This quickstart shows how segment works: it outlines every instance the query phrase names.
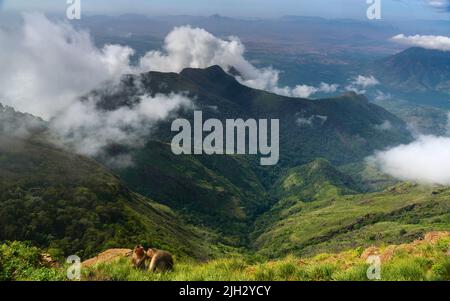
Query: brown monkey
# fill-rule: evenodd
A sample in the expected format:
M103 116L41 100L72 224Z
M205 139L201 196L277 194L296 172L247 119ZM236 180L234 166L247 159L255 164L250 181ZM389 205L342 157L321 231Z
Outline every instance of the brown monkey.
M150 261L149 268L148 266L149 271L154 272L162 272L172 270L174 263L173 258L171 254L165 251L154 249L149 248L146 253L147 257Z
M134 249L133 251L131 260L134 267L138 269L145 269L145 264L147 257L144 247L140 246L142 245L137 245Z

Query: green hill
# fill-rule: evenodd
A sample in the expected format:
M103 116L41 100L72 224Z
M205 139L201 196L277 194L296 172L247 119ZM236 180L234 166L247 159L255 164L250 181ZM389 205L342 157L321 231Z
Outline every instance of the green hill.
M134 103L144 94L154 95L158 93L182 93L192 98L197 109L202 110L204 119L215 118L223 121L228 118L256 119L267 118L280 120L280 162L277 167L289 168L307 163L317 158L323 158L337 165L361 161L375 150L384 148L388 146L411 141L411 136L404 122L384 109L369 102L365 97L352 93L329 99L313 100L285 97L241 85L234 77L226 73L217 65L204 69L185 69L180 74L172 73L149 72L141 75L131 75L124 78L119 88L112 90L100 90L92 92L101 98L99 106L107 110ZM152 139L170 142L173 135L170 130L171 120L160 124L153 134ZM379 126L387 122L392 126L386 131L379 130ZM180 115L192 120L193 116L192 111Z
M203 260L233 251L271 258L280 258L290 253L309 256L321 252L334 252L374 244L408 242L431 230L448 230L450 189L446 188L425 187L403 183L380 192L362 193L363 183L341 172L370 173L360 167L362 160L376 150L411 140L404 122L356 93L315 101L284 97L243 86L217 66L205 69L187 69L179 74L151 72L142 75L125 77L120 87L109 91L93 91L101 98L100 107L107 110L139 101L138 95L175 92L188 94L207 118L225 119L230 118L280 118L280 164L274 167L260 167L255 156L177 156L172 154L169 143L172 135L170 129L171 119L161 123L150 133L143 148L131 151L117 146L111 148L111 152L131 152L134 165L112 171L95 161L52 146L44 121L0 106L0 240L28 241L57 255L77 253L85 258L107 248L129 248L138 243L172 251L176 256ZM192 112L179 112L181 116L192 120ZM380 124L390 124L389 129L380 130ZM343 166L340 171L333 166Z
M215 237L213 233L207 233L184 223L175 212L164 206L131 191L113 173L94 161L81 156L75 155L42 142L43 138L40 131L34 132L36 138L14 138L0 130L0 241L11 240L29 241L38 246L48 248L57 255L77 254L83 257L90 256L106 248L125 246L131 247L138 243L172 250L181 256L187 256L199 258L207 258L216 252L213 248ZM24 115L8 110L8 121L16 120L17 125Z
M246 243L246 237L249 226L256 216L268 208L269 204L264 187L245 159L240 156L178 156L171 153L170 145L160 142L152 141L134 155L134 166L119 171L123 179L129 186L133 190L165 204L183 214L184 218L194 224L211 227L223 234L229 244L242 245Z
M112 263L100 264L83 271L84 280L123 280L146 281L368 281L367 273L370 265L366 259L372 255L379 255L381 262L380 281L450 281L450 260L447 254L450 241L449 232L432 232L409 244L395 245L387 245L379 247L372 247L365 249L361 246L338 253L319 254L309 258L290 256L276 260L264 262L256 262L240 257L226 258L200 264L194 264L187 262L177 262L174 271L161 275L137 271L132 268L127 259Z
M450 281L450 260L447 253L450 240L450 232L428 232L424 237L409 244L364 248L360 247L339 253L321 254L308 258L289 256L285 258L266 262L260 262L240 256L235 256L202 263L195 263L183 260L176 260L174 270L163 274L157 274L135 269L131 266L129 258L124 257L97 263L91 266L82 266L82 280L95 281L368 281L367 271L371 265L366 261L369 256L376 255L380 256L381 266L380 275L381 281ZM0 280L67 280L64 268L50 267L41 260L41 251L37 248L31 247L21 243L0 244Z
M443 187L427 187L414 184L402 183L380 192L361 194L342 194L342 188L325 183L326 191L337 191L337 193L327 193L319 196L312 202L305 202L298 200L281 199L271 211L262 216L256 224L253 243L254 249L261 254L271 257L279 257L287 254L308 255L324 252L336 252L360 246L366 247L375 244L408 242L421 236L426 232L434 230L448 230L450 217L450 189Z
M374 62L370 68L369 72L373 73L381 83L391 94L395 95L395 99L404 99L416 103L444 108L448 110L449 106L448 102L448 98L450 83L449 79L450 75L450 54L446 51L428 49L417 47L412 47L398 53Z
M449 80L450 74L450 56L447 51L434 50L417 47L412 47L401 52L383 59L377 62L375 69L381 77L380 78L386 86L402 91L415 92L435 91L444 93L448 93Z
M109 110L139 101L139 95L163 93L183 93L192 99L196 108L203 111L203 119L216 118L223 121L228 118L270 118L280 119L280 162L276 167L260 168L254 156L173 156L168 146L174 134L170 129L172 119L160 123L152 132L145 147L133 153L135 164L129 167L115 170L131 189L180 211L192 222L198 225L205 225L232 237L228 241L244 242L251 225L256 217L270 208L274 201L266 194L286 169L310 162L319 156L335 164L346 164L360 161L375 150L400 143L410 141L411 137L402 121L382 108L370 103L365 97L350 93L339 97L320 100L312 100L284 97L241 85L236 79L217 66L204 69L185 69L180 74L172 73L149 72L141 75L129 75L124 78L119 88L112 90L100 90L92 92L100 98L99 107ZM179 112L179 116L192 120L192 111ZM387 122L392 126L388 131L380 131L378 126Z
M297 201L307 202L332 196L353 193L359 189L357 185L351 177L339 171L331 165L328 161L322 159L318 159L308 164L293 168L288 170L274 186L274 194L277 199L291 199Z

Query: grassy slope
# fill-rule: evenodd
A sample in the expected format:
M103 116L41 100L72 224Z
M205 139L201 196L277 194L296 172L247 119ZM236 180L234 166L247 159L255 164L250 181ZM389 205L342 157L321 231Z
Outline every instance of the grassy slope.
M425 187L406 183L402 183L380 192L361 194L348 194L349 190L338 178L333 178L328 169L322 170L322 179L308 183L318 192L313 202L304 202L298 193L291 193L293 189L286 189L286 182L291 186L293 181L304 187L305 166L302 170L294 169L280 182L285 193L277 204L257 222L254 234L254 248L261 254L271 257L278 257L291 253L299 255L308 255L323 252L339 251L358 246L367 246L373 244L406 242L418 237L431 230L448 230L450 226L450 189L442 187ZM311 170L311 166L306 166L306 170Z
M367 273L370 265L367 261L368 256L379 255L381 262L381 280L411 281L436 280L450 280L450 258L448 254L450 245L450 232L433 232L426 235L424 239L401 245L385 245L381 247L372 247L365 250L361 247L334 254L322 254L307 258L302 258L291 256L274 261L264 262L257 261L237 255L204 263L196 263L176 258L174 271L162 274L156 274L134 269L131 265L129 258L124 258L110 262L100 263L90 267L82 269L82 280L101 281L107 280L120 281L236 281L247 280L268 281L293 280L308 281L339 280L364 281L368 280ZM15 242L0 245L0 280L67 280L65 275L67 266L59 267L50 267L44 264L41 258L39 249L22 243Z
M243 86L217 66L204 69L185 69L180 74L151 72L137 76L127 76L123 82L121 88L113 91L96 91L103 98L99 105L106 110L137 101L138 95L177 92L186 94L192 98L197 109L203 110L203 119L216 118L223 120L229 118L278 118L280 122L280 162L275 168L262 168L253 162L256 157L202 156L172 156L168 146L158 142L151 142L134 156L136 165L117 171L131 189L180 211L196 224L209 226L226 234L228 242L243 244L250 225L256 216L267 210L271 202L265 191L272 185L284 168L288 168L309 162L317 157L323 157L337 164L359 161L374 150L409 140L409 135L403 122L383 109L372 104L363 97L351 94L340 97L313 101L284 97ZM154 129L152 139L168 143L173 135L169 121L160 124ZM388 121L393 125L391 131L380 131L375 127ZM192 112L180 112L181 117L192 119ZM300 118L310 120L310 124L297 124Z
M253 262L240 257L216 260L201 264L194 264L187 262L176 262L175 271L164 274L154 274L135 270L131 266L127 258L114 263L106 263L98 265L83 271L84 279L95 280L115 280L156 281L160 280L217 281L228 281L257 280L261 281L298 280L303 281L342 280L363 281L367 280L367 272L369 265L366 261L368 256L378 254L381 259L381 280L450 280L450 258L447 253L450 245L450 232L427 235L425 240L417 241L411 244L386 246L368 249L358 248L335 254L322 254L309 258L301 258L289 256L284 259L261 263Z
M133 190L148 196L177 210L190 222L211 227L222 233L227 243L235 245L242 245L245 241L248 227L258 213L268 207L265 190L258 178L249 166L249 162L238 156L179 156L173 155L170 149L170 145L154 141L148 143L146 147L135 155L135 165L131 168L120 171L122 177Z
M364 97L351 93L338 97L311 101L307 99L285 97L259 90L249 88L240 84L216 65L205 69L185 69L180 74L172 73L149 72L138 76L127 76L119 89L112 91L101 90L93 92L101 97L99 106L105 109L112 109L138 101L140 95L162 93L183 93L193 99L196 109L203 111L203 119L217 118L223 121L228 118L256 119L267 118L280 120L280 161L276 169L271 170L259 180L265 184L273 184L271 174L276 173L282 168L289 168L307 163L319 157L324 158L338 165L361 161L375 150L400 143L406 143L412 139L404 123L394 115L370 102ZM171 119L167 122L159 124L153 132L153 138L167 142L174 136L170 129ZM392 126L389 131L381 131L376 127L388 121ZM181 116L192 119L192 112L183 112Z
M137 243L152 245L171 250L182 256L192 256L198 258L207 258L215 252L210 246L215 238L213 234L206 233L187 225L173 212L169 208L128 190L115 175L93 161L83 157L71 154L39 142L12 138L2 135L0 139L0 240L28 240L41 247L48 247L56 254L78 254L83 257L90 256L103 249L113 247L131 247ZM204 239L209 237L211 241Z
M191 256L202 259L221 251L215 244L219 241L234 245L244 245L252 220L267 208L269 203L264 187L272 183L271 172L262 172L254 167L252 161L232 156L205 157L172 155L166 143L150 142L146 148L136 154L136 166L120 172L131 188L154 199L158 204L127 190L114 175L90 160L65 153L42 144L26 142L18 146L8 141L0 144L3 148L0 154L1 177L0 208L1 239L33 240L39 245L71 252L82 250L81 255L92 254L106 247L125 247L140 242L170 250L179 255ZM357 189L348 177L326 165L319 164L319 173L302 173L302 167L288 171L289 177L280 181L283 189L274 189L274 198L280 201L266 214L259 218L253 237L255 241L253 247L262 249L260 253L271 257L282 256L288 253L311 254L324 250L340 250L374 242L410 240L428 229L448 228L448 192L432 195L432 188L401 186L389 192L363 195L349 195ZM241 86L216 66L204 70L185 69L180 75L152 72L143 76L143 83L148 93L175 91L189 91L191 96L195 96L196 104L206 112L204 118L216 117L221 119L232 117L281 118L281 167L288 167L307 162L320 155L336 163L356 162L374 150L404 140L404 124L392 115L361 97L351 94L337 98L312 101L287 98ZM169 205L197 224L212 226L219 234L185 225L172 210L158 203ZM105 98L105 106L115 107L115 102L134 99L125 95L114 95ZM327 116L326 121L315 118L310 125L297 126L297 119L316 115ZM376 130L376 126L387 120L393 125L393 130L388 132ZM156 132L162 141L168 138L167 124L162 124ZM218 106L218 110L206 108L212 105Z
M197 109L203 110L204 118L217 118L221 120L228 118L252 118L256 119L265 118L276 118L280 120L280 167L292 167L307 163L321 156L335 164L342 164L359 161L377 149L382 149L390 145L410 141L410 135L402 121L382 108L370 103L366 98L352 93L339 97L311 101L307 99L289 98L243 86L217 66L204 69L185 69L180 74L151 72L145 74L140 78L131 78L135 85L144 88L145 92L153 94L157 92L164 93L174 92L186 93L193 98ZM109 107L125 102L132 102L136 94L140 92L132 89L133 84L128 82L118 94L107 96L104 102ZM157 133L162 139L170 138L170 123L161 125ZM390 131L380 131L375 127L387 121L391 122L392 127ZM297 124L301 118L310 120L310 124ZM190 113L185 116L191 120ZM327 119L322 120L318 115ZM212 105L217 109L211 109Z

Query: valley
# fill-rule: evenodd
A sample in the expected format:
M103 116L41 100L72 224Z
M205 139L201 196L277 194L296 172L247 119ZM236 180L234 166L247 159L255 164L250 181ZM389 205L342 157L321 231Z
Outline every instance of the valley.
M187 69L179 74L151 72L137 76L125 76L120 87L112 92L97 90L92 93L101 100L97 103L106 111L132 103L140 93L154 94L181 91L195 100L195 107L203 108L205 116L222 120L234 116L280 119L280 164L273 167L260 166L258 158L250 155L174 155L170 150L170 120L159 123L148 136L144 147L135 149L116 147L108 150L111 157L130 153L134 163L127 167L107 166L109 161L100 156L96 161L74 154L63 148L53 146L51 134L46 131L44 121L4 108L1 117L8 121L9 128L1 134L0 176L1 180L0 208L1 240L30 241L57 257L74 253L86 258L111 247L131 247L137 243L154 246L171 251L179 258L204 261L234 254L278 260L290 254L310 257L321 253L338 252L359 247L381 246L385 244L407 243L424 236L427 232L449 230L450 192L446 187L430 187L404 182L392 181L378 186L362 185L358 165L375 150L411 141L405 123L394 115L368 101L365 97L350 93L339 97L317 100L288 98L243 86L218 66L205 69ZM20 139L9 134L13 124L21 125L24 117L31 125ZM193 111L181 111L177 115L193 121ZM377 126L387 121L393 126L387 131L380 131ZM310 118L310 123L298 123L298 118ZM326 116L321 121L310 116ZM381 181L370 177L366 181Z
M111 290L88 285L101 293L116 290L130 299L132 293L158 298L196 296L211 299L251 295L282 298L279 294L332 293L346 281L365 281L361 294L353 293L358 285L344 283L344 294L362 297L370 291L399 292L403 285L379 286L386 281L450 282L450 20L450 0L382 1L303 0L127 1L119 0L61 1L0 0L0 286L8 282L55 281L86 296L83 286L92 281L114 282ZM144 281L143 288L123 288L117 282ZM413 294L429 284L416 283L402 288ZM13 284L13 293L30 292ZM304 283L315 281L331 282L324 284ZM44 290L47 298L55 290ZM256 281L255 286L239 282Z

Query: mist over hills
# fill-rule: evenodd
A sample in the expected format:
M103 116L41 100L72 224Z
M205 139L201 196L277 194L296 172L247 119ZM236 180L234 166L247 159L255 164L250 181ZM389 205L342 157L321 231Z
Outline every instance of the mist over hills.
M82 19L95 30L100 45L112 40L120 44L100 51L87 39L81 39L93 54L92 61L112 63L99 65L100 70L117 66L109 55L119 52L121 60L116 75L123 75L117 84L109 75L91 90L66 104L72 110L54 111L47 121L0 105L0 240L25 240L60 255L76 253L85 258L109 247L131 247L137 243L169 250L180 257L205 260L230 253L255 254L264 258L281 258L288 254L307 255L387 243L409 242L429 231L448 229L450 192L447 187L402 182L367 167L366 159L377 151L410 146L414 137L405 121L370 100L376 92L421 93L446 91L449 74L447 53L413 48L387 58L382 58L398 46L376 42L397 32L393 27L348 20L330 20L289 16L276 20L233 20L219 16L200 18L182 16L153 19L129 15L116 18L104 17ZM275 167L261 167L256 156L241 155L219 156L195 155L176 156L170 151L171 123L175 118L185 118L193 122L193 110L202 110L204 119L280 119L280 162ZM290 58L279 63L289 65L291 58L307 67L301 73L305 77L314 77L313 88L321 86L323 75L340 86L323 98L311 99L279 95L278 71L243 58L244 46L233 40L222 40L200 29L184 28L181 32L200 34L208 42L242 47L237 60L220 60L221 66L201 56L195 57L204 68L185 68L177 62L163 66L175 72L152 72L155 62L172 63L175 57L184 63L185 56L162 51L146 51L160 47L162 39L173 26L186 24L205 27L222 36L235 29L252 51L251 56L275 61L285 55ZM145 72L129 61L134 52L123 44L137 47L136 57L147 52L151 62ZM272 87L251 85L242 76L244 70L257 75L249 80L258 81L268 74ZM80 74L90 74L95 68L79 69ZM66 33L57 42L63 45L68 40ZM337 46L318 54L316 49L326 49L331 45ZM320 35L327 32L329 39L320 41ZM359 53L360 49L372 49L369 54ZM28 49L21 49L25 58L29 57ZM262 33L260 37L252 36L255 30ZM241 63L240 70L229 62ZM291 39L296 34L306 40ZM374 39L365 39L369 31ZM356 92L368 92L369 98ZM85 152L84 146L95 150ZM237 28L226 28L233 23Z
M155 95L159 93L183 93L193 100L196 108L203 109L205 117L223 120L237 116L244 119L276 118L280 119L281 166L293 166L308 162L313 158L322 157L338 164L361 160L375 149L381 149L394 144L405 142L411 139L404 123L399 119L382 108L370 103L365 97L351 92L340 97L318 100L313 100L285 97L244 86L217 66L204 69L185 69L180 74L152 72L137 76L128 76L121 84L121 88L114 90L112 94L107 91L95 91L95 95L101 95L98 105L105 109L109 109L132 102L136 99L136 95L143 94ZM155 135L165 140L170 130L169 124L162 122ZM393 126L387 131L380 130L379 126L388 121ZM193 112L179 113L191 120Z
M111 110L119 106L130 104L138 98L139 93L154 95L158 93L182 92L193 100L195 108L203 110L204 119L215 118L224 121L228 118L280 118L280 163L273 168L261 168L256 162L256 158L251 156L241 159L200 156L189 156L185 159L169 154L169 147L163 143L149 143L143 148L136 151L135 164L117 170L131 188L156 200L183 210L189 214L195 213L196 219L213 226L219 226L223 224L222 218L244 224L252 221L255 216L268 208L271 202L268 198L266 190L272 186L282 170L309 162L318 157L326 158L335 164L358 162L376 150L400 143L408 142L411 138L403 122L383 109L370 103L363 97L352 93L336 98L316 100L289 98L249 88L240 84L230 75L217 66L204 69L185 69L180 74L151 72L137 76L127 76L122 83L112 94L107 91L94 91L95 95L100 96L98 104L102 109ZM171 143L170 120L166 122L161 122L152 134L151 140L155 139L167 143ZM177 115L192 121L192 110ZM213 209L204 205L218 199L222 200ZM389 122L390 128L383 130L379 126ZM192 191L193 186L203 192L198 195ZM163 184L168 181L175 184L169 188ZM200 183L217 183L208 187ZM217 191L221 191L221 197L216 196ZM240 170L241 175L231 170Z
M204 110L204 118L217 118L221 120L228 118L280 118L281 163L276 168L261 168L252 156L176 156L171 153L169 144L171 138L170 123L173 117L161 122L149 132L143 147L131 149L114 145L105 153L120 160L124 155L132 156L131 165L119 167L112 166L120 176L121 181L95 162L57 149L48 150L45 132L38 137L28 136L21 138L26 146L39 138L43 146L25 149L11 158L8 149L3 149L4 157L0 162L6 172L11 165L18 180L5 186L5 192L17 186L25 192L17 197L44 199L48 211L70 209L79 200L68 196L85 193L83 200L90 200L89 206L114 206L128 209L120 216L110 217L115 221L117 230L123 228L124 237L110 237L105 233L105 241L97 244L103 246L120 243L124 244L137 237L144 241L154 241L153 233L172 232L159 243L163 246L170 245L182 254L187 254L189 247L176 228L187 222L203 228L211 235L211 241L221 242L230 246L241 247L250 244L248 234L256 218L269 210L279 197L270 191L281 184L275 180L288 168L307 163L317 157L323 157L338 165L360 161L375 150L408 141L409 134L403 122L383 109L370 103L364 97L351 93L340 97L313 101L280 96L243 86L218 66L203 69L185 69L180 74L154 72L124 77L119 87L111 90L96 90L91 93L100 99L97 103L99 110L116 110L120 107L133 106L141 94L154 96L160 93L182 93L194 101L195 108ZM37 239L40 245L49 245L66 252L75 248L85 248L86 255L96 250L92 241L69 231L82 225L69 225L56 234L50 225L40 231L49 237ZM180 214L180 221L175 214L158 213L158 218L152 214L164 207L128 190L123 185L157 202L168 206ZM323 168L339 182L344 181L354 189L358 189L351 179L329 167ZM7 193L2 197L9 210L18 210L19 203L9 201L13 196ZM4 237L23 239L36 239L11 229ZM202 258L217 252L200 243L202 249L194 252ZM75 246L68 246L54 238L59 236L81 241ZM100 233L110 227L100 220L98 226L88 225ZM192 119L192 110L180 110L176 116ZM131 216L138 217L142 224L129 226ZM70 172L63 178L51 167ZM391 126L388 130L380 130L379 126L387 121ZM22 161L33 170L14 166ZM46 199L40 195L50 189L53 193ZM192 233L181 235L196 238L196 230L192 227ZM108 164L110 158L99 156L98 160ZM29 181L43 188L34 194L34 186ZM50 200L56 197L66 201L59 203ZM34 203L27 210L34 215ZM214 238L216 232L222 233L222 238ZM34 177L42 173L40 182ZM54 202L64 207L52 207ZM7 214L4 223L11 222ZM66 193L66 199L58 193ZM39 228L43 222L36 221ZM316 178L316 169L311 176ZM68 161L65 156L74 157ZM84 160L82 165L76 160ZM98 179L92 182L91 177ZM87 218L86 223L92 222Z
M446 36L450 34L446 21L418 20L414 22L405 20L397 21L368 22L348 19L327 19L315 17L287 16L275 19L246 19L232 18L218 15L208 16L171 16L147 17L140 15L125 15L121 16L88 16L78 24L81 28L89 28L95 37L99 46L109 43L118 43L132 46L136 51L134 58L137 59L150 49L158 49L164 44L163 39L174 27L189 24L194 27L203 28L222 39L231 35L239 37L246 47L246 57L258 67L272 66L280 71L280 85L294 86L300 83L314 87L322 82L338 84L344 89L352 78L362 75L374 75L382 84L367 92L370 98L382 97L380 91L391 97L422 104L448 108L446 88L448 83L437 80L436 76L445 78L444 62L433 61L438 57L432 55L432 51L415 55L390 38L401 33L405 35L430 34ZM323 98L329 96L319 92L315 98ZM343 93L341 88L335 95ZM439 64L436 71L431 70ZM404 50L404 56L400 57Z
M372 153L373 150L395 144L401 141L408 141L408 133L403 123L395 117L384 110L369 103L365 98L352 94L340 98L317 101L288 98L243 86L217 66L204 69L185 69L180 74L151 72L139 76L127 77L122 84L124 88L115 90L113 94L106 94L99 104L104 110L132 102L136 97L136 92L150 94L174 92L184 92L193 100L196 108L203 110L204 118L217 118L223 121L228 118L280 118L281 161L276 167L263 169L257 165L255 157L238 159L223 157L194 156L178 157L170 154L169 146L157 143L148 143L144 148L137 150L134 164L118 171L131 188L169 206L182 210L195 221L223 229L223 224L228 224L227 229L235 233L243 232L258 214L266 210L271 203L266 192L283 168L308 162L318 156L326 158L338 164L357 161ZM162 122L154 132L151 139L156 139L169 143L171 138L170 122ZM394 126L388 131L380 131L377 126L388 120ZM192 121L192 112L180 112L180 116L185 117ZM242 231L235 231L233 227L241 227ZM103 92L96 91L97 96ZM365 143L370 139L371 143ZM167 182L173 183L167 186ZM216 205L210 206L217 201Z
M38 246L48 248L56 255L78 254L83 257L91 256L106 248L121 245L131 247L136 243L149 244L172 250L180 255L205 259L215 253L204 240L205 234L183 222L178 215L168 208L129 190L112 171L91 159L74 154L57 147L50 141L42 128L46 124L41 120L27 114L18 113L9 107L0 111L0 239L29 241ZM14 124L22 125L17 132L9 131ZM26 133L23 126L33 123ZM38 121L40 127L35 127Z

